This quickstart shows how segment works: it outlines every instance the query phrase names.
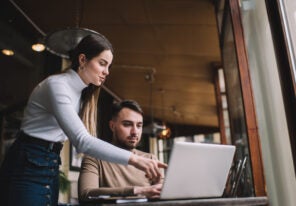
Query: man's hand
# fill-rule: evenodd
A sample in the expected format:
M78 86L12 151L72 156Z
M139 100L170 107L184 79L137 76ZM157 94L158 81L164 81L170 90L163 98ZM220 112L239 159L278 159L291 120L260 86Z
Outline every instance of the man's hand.
M148 198L158 198L160 197L160 193L162 188L162 184L155 184L157 185L145 186L140 187L138 186L134 187L134 194L137 195L143 195L147 197Z
M162 177L162 175L159 169L160 168L167 168L167 164L163 163L159 161L143 157L133 154L132 154L129 160L129 164L145 172L146 173L146 177L152 181L153 182L159 182L159 181Z

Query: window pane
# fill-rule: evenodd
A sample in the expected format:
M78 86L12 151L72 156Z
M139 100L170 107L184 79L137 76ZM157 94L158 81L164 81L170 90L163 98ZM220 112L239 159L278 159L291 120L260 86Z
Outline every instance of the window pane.
M266 9L265 1L249 0L241 0L241 11L243 23L245 43L248 54L249 68L255 103L258 126L264 163L264 168L267 185L268 197L272 205L291 205L295 204L295 174L291 165L293 161L290 149L290 143L282 95L280 82L272 36Z
M242 176L239 189L236 194L238 197L247 196L254 196L254 192L251 167L249 153L249 146L246 128L245 115L244 107L243 102L241 90L241 86L237 61L236 51L235 46L233 34L232 25L230 21L230 17L228 14L225 24L225 31L223 42L223 56L225 76L226 89L228 97L229 120L231 131L232 142L236 147L236 153L234 161L237 166L241 164L239 163L247 156L247 163L246 167L244 171L244 175Z
M286 36L288 43L289 48L291 57L290 57L292 64L294 79L294 84L296 84L296 61L295 63L296 55L296 1L294 0L283 0L279 2L281 2L283 9L283 20L287 36Z

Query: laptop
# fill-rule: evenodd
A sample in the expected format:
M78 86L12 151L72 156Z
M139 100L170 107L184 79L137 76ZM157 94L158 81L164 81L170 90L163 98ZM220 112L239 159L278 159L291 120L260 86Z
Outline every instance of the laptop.
M223 193L232 163L235 150L235 146L231 145L226 145L202 143L181 142L174 143L164 181L163 187L161 192L160 199L181 199L198 198L221 197Z
M213 197L221 197L223 193L226 183L229 171L232 163L235 150L235 146L229 145L224 145L201 143L181 142L174 143L164 181L160 197L156 199L149 199L145 197L134 196L128 197L116 197L100 195L100 196L89 197L89 202L104 203L122 203L141 202L165 200L178 199L206 198Z

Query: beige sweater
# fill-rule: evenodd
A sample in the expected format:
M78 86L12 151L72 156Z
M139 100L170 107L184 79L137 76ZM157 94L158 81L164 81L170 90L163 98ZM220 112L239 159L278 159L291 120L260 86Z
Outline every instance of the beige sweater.
M157 183L150 182L145 176L145 173L139 170L132 166L128 165L122 165L108 162L96 159L86 155L83 159L81 166L81 169L78 182L78 193L80 201L87 201L90 196L106 195L123 196L129 196L134 195L134 186L147 186L152 185ZM131 152L138 155L153 159L157 159L155 155L147 153L135 149Z

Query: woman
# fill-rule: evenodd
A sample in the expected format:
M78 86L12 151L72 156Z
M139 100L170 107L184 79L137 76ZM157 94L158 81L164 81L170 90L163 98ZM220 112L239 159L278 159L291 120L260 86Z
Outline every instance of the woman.
M96 125L97 103L99 87L106 79L109 73L109 68L113 59L113 51L112 46L108 40L102 35L89 35L80 42L71 54L72 66L67 72L57 75L50 76L39 84L33 91L26 107L19 136L10 149L2 165L0 173L0 199L1 205L39 205L57 205L58 199L58 178L60 159L59 154L62 147L62 143L68 138L72 144L76 147L77 151L104 160L122 164L129 164L144 171L147 177L151 179L160 178L161 174L158 167L166 167L166 165L157 161L137 156L125 150L120 149L97 138L95 138L96 134Z

